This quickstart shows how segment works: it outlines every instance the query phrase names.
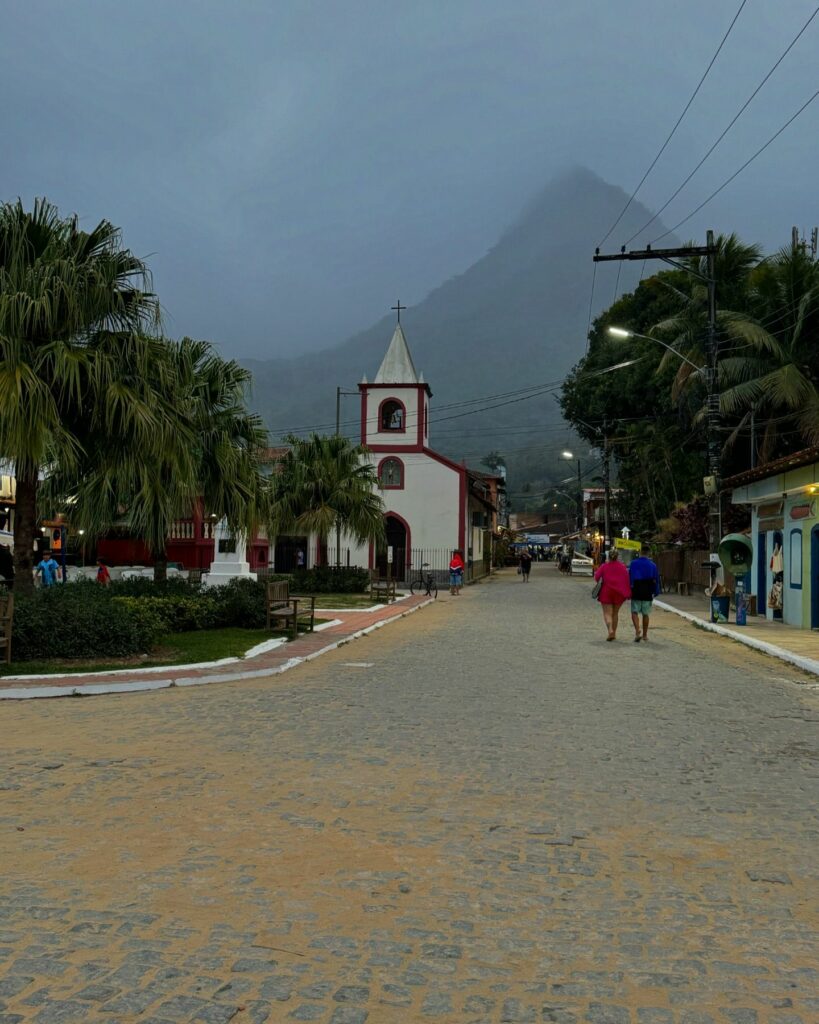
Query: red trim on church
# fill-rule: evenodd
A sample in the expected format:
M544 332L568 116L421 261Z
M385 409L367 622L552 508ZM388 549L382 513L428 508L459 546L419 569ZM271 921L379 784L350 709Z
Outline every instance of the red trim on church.
M401 434L405 434L407 429L407 414L406 405L398 398L393 395L383 399L379 405L377 417L377 433ZM401 427L384 427L382 417L382 409L389 403L394 403L402 409Z
M380 460L377 467L377 477L381 484L382 490L403 490L405 486L405 467L403 461L397 455L391 454ZM399 464L401 472L400 484L385 484L381 479L382 468L385 462L392 460Z

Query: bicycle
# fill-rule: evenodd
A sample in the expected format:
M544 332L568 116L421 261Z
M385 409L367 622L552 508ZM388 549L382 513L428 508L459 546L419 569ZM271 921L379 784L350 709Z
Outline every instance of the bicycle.
M418 578L412 581L410 585L410 591L413 596L417 596L423 594L437 599L438 593L438 586L432 571L425 574L423 570L429 568L429 563L423 563Z

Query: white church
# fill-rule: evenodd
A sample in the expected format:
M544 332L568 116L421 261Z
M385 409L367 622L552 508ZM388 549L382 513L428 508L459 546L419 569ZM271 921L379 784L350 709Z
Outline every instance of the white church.
M386 518L387 551L381 552L342 543L342 562L381 570L382 574L401 580L410 579L425 561L438 571L446 568L452 551L460 548L467 566L467 578L481 575L488 566L491 532L496 522L497 477L468 469L430 448L430 385L417 372L399 319L386 353L373 382L363 379L359 385L361 409L360 442L368 447L381 484ZM336 552L330 551L331 565Z

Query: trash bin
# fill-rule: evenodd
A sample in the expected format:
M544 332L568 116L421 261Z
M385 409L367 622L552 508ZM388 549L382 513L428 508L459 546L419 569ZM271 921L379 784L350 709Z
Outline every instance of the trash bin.
M717 623L727 623L729 618L730 602L730 595L716 596L711 598L711 621Z

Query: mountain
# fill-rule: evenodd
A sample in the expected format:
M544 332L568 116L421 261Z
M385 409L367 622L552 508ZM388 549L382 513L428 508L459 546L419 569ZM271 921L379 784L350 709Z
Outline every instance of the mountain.
M512 396L493 400L509 404L460 417L465 408L441 409L467 399L488 398L476 407L494 404L490 397L561 379L585 352L595 245L624 206L627 195L586 168L577 168L552 180L488 252L462 273L445 282L419 304L402 312L401 320L416 366L434 390L430 431L432 447L478 467L482 456L494 448L508 457L511 490L527 485L537 489L543 482L567 475L557 456L569 437L552 394L511 402ZM363 375L372 380L390 340L396 316L390 312L369 328L328 350L287 359L244 362L254 375L253 405L277 435L314 429L330 433L334 428L336 386L352 390ZM619 295L637 285L640 263L597 264L593 310L595 314L613 302L619 267ZM631 205L604 251L614 251L652 215L637 201ZM359 419L357 398L342 399L343 431L354 437ZM638 247L665 230L656 220L649 231L635 239L630 248Z

